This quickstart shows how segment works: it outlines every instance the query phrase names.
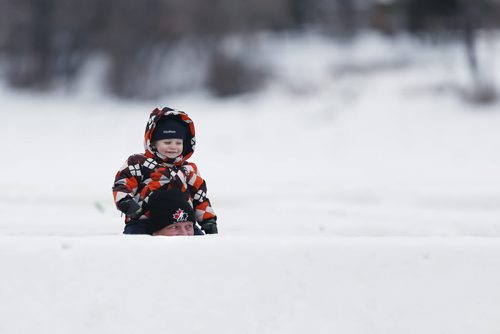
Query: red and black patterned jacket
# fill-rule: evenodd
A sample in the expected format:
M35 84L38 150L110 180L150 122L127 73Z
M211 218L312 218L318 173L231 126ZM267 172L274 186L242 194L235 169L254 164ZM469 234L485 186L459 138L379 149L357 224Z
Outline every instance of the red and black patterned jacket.
M208 221L216 221L216 216L206 195L207 191L205 180L200 176L197 166L187 160L194 152L196 141L194 123L186 113L169 108L156 109L151 112L145 131L144 142L145 154L136 154L129 157L117 173L112 189L115 203L119 208L119 202L132 197L145 211L139 219L144 219L149 217L147 206L149 195L158 188L169 189L175 188L183 191L188 195L187 199L194 208L196 219L201 225ZM153 149L151 140L153 132L158 121L163 117L170 117L178 119L186 123L188 130L188 137L184 144L183 155L174 159L169 159ZM125 223L130 222L130 218L126 216Z

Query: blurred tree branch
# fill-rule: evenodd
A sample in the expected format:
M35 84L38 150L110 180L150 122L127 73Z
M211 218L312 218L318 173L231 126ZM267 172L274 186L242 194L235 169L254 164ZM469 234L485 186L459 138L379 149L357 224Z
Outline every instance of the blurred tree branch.
M0 0L0 52L7 63L7 80L14 87L48 89L61 82L68 88L77 77L83 65L94 54L104 55L110 61L106 76L110 92L120 97L149 98L161 95L170 86L163 84L174 71L165 67L179 65L173 58L178 50L182 50L185 59L206 63L209 67L204 74L200 66L196 81L203 80L214 92L224 94L239 93L259 86L257 78L263 71L246 63L243 52L238 56L228 54L221 45L225 38L238 35L247 40L262 31L301 30L313 28L336 38L350 39L363 29L377 29L389 34L408 28L414 35L448 36L461 39L466 47L468 63L476 82L482 82L482 66L476 55L477 32L481 29L498 28L500 2L493 0L398 0L381 2L373 0L355 1L343 0L133 0ZM190 84L186 79L182 87Z

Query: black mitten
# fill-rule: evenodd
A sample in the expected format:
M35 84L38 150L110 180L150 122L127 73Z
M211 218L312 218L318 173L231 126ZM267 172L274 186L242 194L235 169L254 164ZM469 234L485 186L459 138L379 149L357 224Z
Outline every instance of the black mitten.
M132 198L128 198L121 200L118 204L118 208L129 217L133 220L138 218L141 216L142 210L141 206Z
M217 225L215 221L208 221L204 223L201 225L202 228L206 234L218 234L218 232Z

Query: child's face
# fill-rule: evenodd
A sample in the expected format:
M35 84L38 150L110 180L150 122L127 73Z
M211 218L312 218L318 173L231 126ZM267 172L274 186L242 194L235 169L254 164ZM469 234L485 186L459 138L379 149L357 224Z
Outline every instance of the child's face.
M163 139L159 140L154 143L154 147L156 148L159 153L170 158L175 158L182 154L183 150L183 140L181 139Z

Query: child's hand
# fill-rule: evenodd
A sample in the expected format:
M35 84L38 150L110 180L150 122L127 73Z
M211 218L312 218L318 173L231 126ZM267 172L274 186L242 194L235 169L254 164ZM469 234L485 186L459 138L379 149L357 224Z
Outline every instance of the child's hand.
M212 220L210 220L204 223L203 222L202 228L206 234L218 234L218 231L216 222Z
M118 208L129 217L133 220L138 218L140 217L142 212L142 208L139 205L134 199L130 198L126 199L122 199L118 204Z

